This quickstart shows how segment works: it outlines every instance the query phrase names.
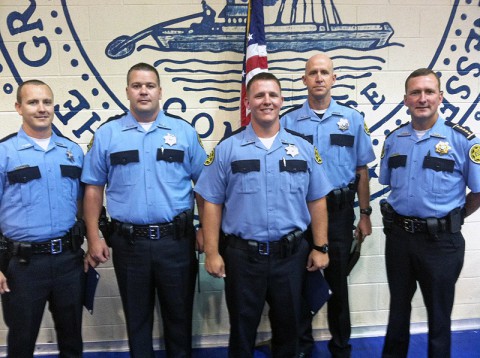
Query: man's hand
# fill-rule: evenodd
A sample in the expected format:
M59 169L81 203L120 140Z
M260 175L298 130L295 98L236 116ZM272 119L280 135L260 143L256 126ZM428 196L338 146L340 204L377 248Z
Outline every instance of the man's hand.
M208 273L212 276L216 278L222 278L226 277L225 272L225 267L223 259L221 255L217 253L218 254L214 254L206 255L205 260L205 268Z
M109 248L106 244L105 240L98 237L96 239L88 240L88 249L85 255L84 260L84 271L87 272L89 264L93 268L97 267L100 263L104 263L109 260L110 256Z
M203 230L204 229L200 228L196 231L196 249L199 253L203 253L204 251L204 243Z
M316 250L311 250L307 262L307 267L306 267L308 271L314 271L324 269L328 267L329 263L329 257L328 253L323 253Z
M7 283L7 280L4 274L0 271L0 294L2 294L10 292L10 290Z
M361 214L360 219L355 230L355 236L360 240L358 241L363 242L366 236L370 235L372 232L372 227L371 223L370 216L365 215Z

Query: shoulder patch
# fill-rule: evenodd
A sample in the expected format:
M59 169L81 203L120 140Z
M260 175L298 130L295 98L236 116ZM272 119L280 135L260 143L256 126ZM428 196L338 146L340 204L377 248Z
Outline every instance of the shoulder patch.
M475 138L475 134L468 128L462 126L458 124L454 123L450 121L445 121L445 124L453 129L458 132L465 136L468 140Z
M303 106L303 104L299 104L301 105L296 105L288 109L279 116L280 118L287 114L296 110L297 110Z
M411 122L407 122L405 123L404 123L399 126L392 131L388 134L386 136L387 139L391 134L405 126L409 124Z
M314 146L315 160L318 164L322 164L323 162L323 161L319 153L317 148L315 147Z
M364 130L367 135L370 136L370 132L368 127L365 121L364 122Z
M9 135L1 139L0 138L0 143L6 141L11 138L17 136L18 133L13 133Z
M480 144L477 143L472 146L469 151L469 157L474 163L479 164L480 164Z
M215 147L210 153L204 163L205 166L209 166L210 165L214 162L215 156Z

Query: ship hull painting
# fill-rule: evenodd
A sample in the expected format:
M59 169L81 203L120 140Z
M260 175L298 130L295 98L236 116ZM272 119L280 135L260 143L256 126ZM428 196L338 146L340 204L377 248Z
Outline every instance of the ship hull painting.
M227 51L242 53L244 49L245 35L245 25L239 27L238 23L244 23L246 12L246 5L234 7L229 3L220 16L225 18L225 23L217 22L215 16L215 11L202 0L203 11L198 13L160 23L152 26L131 36L123 35L110 42L105 51L108 58L119 59L132 55L137 44L143 39L151 37L157 46L153 46L147 43L139 46L138 51L146 48L159 51L171 51L186 52L201 51L217 53ZM336 22L331 22L327 19L323 22L282 23L279 19L274 23L265 25L267 48L268 52L275 53L284 51L301 52L316 50L326 51L341 48L361 50L365 51L389 46L389 40L394 32L389 23L356 24L343 24L336 12ZM201 18L200 23L193 23L188 27L172 27L170 26L196 18ZM231 21L234 15L237 25Z
M391 26L387 23L380 24L344 25L330 25L330 31L326 31L323 26L312 25L312 27L318 27L318 31L300 31L303 29L296 29L297 26L305 28L305 25L265 26L268 52L272 53L286 51L301 52L313 50L320 50L325 51L340 48L344 48L368 50L386 46L393 33ZM235 31L222 31L205 34L195 34L187 29L183 31L176 29L173 34L171 29L160 30L155 38L160 50L173 51L206 51L215 53L224 51L243 52L245 35Z

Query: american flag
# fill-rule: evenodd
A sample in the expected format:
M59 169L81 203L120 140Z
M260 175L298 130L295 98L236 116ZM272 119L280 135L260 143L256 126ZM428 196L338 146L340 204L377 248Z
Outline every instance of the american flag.
M245 107L246 87L247 83L255 74L268 71L267 53L264 24L263 0L249 0L248 5L248 11L245 38L245 45L242 78L242 82L240 102L241 112L241 125L244 126L250 122L250 111Z

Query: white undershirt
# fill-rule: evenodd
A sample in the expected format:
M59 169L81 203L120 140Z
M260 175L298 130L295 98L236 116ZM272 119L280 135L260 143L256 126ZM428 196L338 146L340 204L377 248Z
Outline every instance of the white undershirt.
M420 139L425 135L428 130L429 129L425 130L415 130L414 128L414 132L415 132L418 139Z
M154 121L150 122L139 122L142 127L143 127L146 132L148 132L148 131L151 127L153 125Z
M33 141L46 151L48 148L48 147L51 137L47 138L42 138L42 139L30 137Z
M267 149L270 149L273 144L273 143L275 139L278 134L278 131L273 137L267 138L259 138L260 140Z

